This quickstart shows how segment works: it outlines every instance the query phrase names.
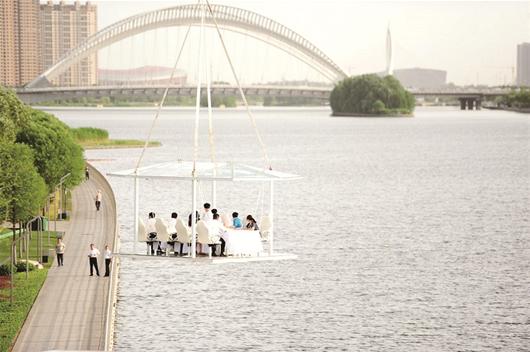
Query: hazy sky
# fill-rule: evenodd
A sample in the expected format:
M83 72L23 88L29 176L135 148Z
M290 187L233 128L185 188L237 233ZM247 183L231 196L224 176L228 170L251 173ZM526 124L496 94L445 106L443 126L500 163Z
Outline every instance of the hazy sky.
M530 2L458 2L454 1L440 2L410 2L394 1L390 2L339 0L322 1L316 0L255 0L239 1L225 0L215 2L255 11L288 27L306 38L319 48L347 72L353 74L381 71L385 68L385 41L387 24L390 23L394 45L394 68L417 67L443 69L448 71L448 81L458 84L497 84L510 83L512 79L512 68L516 63L516 44L530 41ZM245 58L238 62L248 81L264 79L271 80L282 78L313 78L314 73L304 73L303 69L294 64L278 64L276 56L276 50L263 48L255 40L232 36L235 53ZM101 1L95 1L98 5L98 26L102 28L126 17L142 12L196 2L192 1ZM176 46L168 39L178 36L169 29L154 36L144 35L144 41L152 45L142 55L154 56L152 52L164 52L168 59L153 59L153 64L169 64L174 58L174 52L164 46ZM100 54L100 66L133 66L150 63L147 57L142 61L122 56L119 63L112 59L117 51L124 52L124 43L121 47L116 46ZM251 58L253 53L260 57L267 56L266 62L270 64L261 75L257 72L264 65ZM290 77L290 71L298 71L297 76ZM183 66L186 71L193 71L192 67ZM194 62L190 52L188 63ZM158 44L152 44L156 37Z

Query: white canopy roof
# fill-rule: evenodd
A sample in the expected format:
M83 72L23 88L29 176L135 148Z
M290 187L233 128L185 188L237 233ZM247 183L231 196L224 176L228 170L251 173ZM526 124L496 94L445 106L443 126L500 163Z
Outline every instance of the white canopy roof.
M196 161L196 180L203 180L230 181L282 181L299 179L302 178L298 175L259 168L243 164L230 162L219 162L215 163L211 162ZM180 161L167 162L139 168L135 175L135 169L126 170L108 173L109 176L125 177L130 178L138 177L142 178L184 180L192 180L193 161Z

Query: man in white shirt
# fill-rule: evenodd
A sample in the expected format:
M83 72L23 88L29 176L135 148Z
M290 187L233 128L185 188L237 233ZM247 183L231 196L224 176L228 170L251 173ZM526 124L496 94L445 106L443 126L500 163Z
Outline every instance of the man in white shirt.
M208 203L204 203L203 208L204 206L204 211L202 215L201 214L201 219L207 223L211 222L213 219L212 213L210 210L211 205Z
M148 234L148 245L151 249L151 255L155 255L155 250L158 249L158 241L156 241L157 234L156 229L156 215L153 211L148 214L148 220L146 225L146 229Z
M177 247L179 247L178 245L177 238L177 234L176 227L178 215L176 212L173 212L167 226L168 227L169 239L168 244L171 244L173 247L173 249L175 256L178 254Z
M105 259L105 275L103 276L108 277L110 274L110 268L112 255L112 251L110 249L108 245L105 245L104 257Z
M90 244L90 249L88 253L90 269L90 276L93 276L93 268L95 268L96 274L98 276L100 276L98 267L97 258L100 254L100 252L96 247L94 244Z
M97 192L95 198L95 202L96 210L99 211L100 209L102 198L102 194L101 190L97 190Z
M219 217L219 214L215 213L214 215L213 213L213 220L208 223L207 224L208 227L210 232L215 235L219 236L221 243L221 256L224 256L225 242L223 238L222 237L226 231L224 226ZM212 245L212 254L213 256L217 256L216 251L216 245Z

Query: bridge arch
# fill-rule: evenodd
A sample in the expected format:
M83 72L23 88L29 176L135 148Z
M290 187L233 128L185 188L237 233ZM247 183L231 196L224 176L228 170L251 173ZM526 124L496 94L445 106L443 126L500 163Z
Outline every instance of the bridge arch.
M234 7L215 4L211 6L219 26L228 30L244 34L263 41L280 49L302 61L333 82L343 79L346 75L344 71L319 49L305 38L290 29L271 19L254 12ZM55 64L49 68L25 87L31 88L42 87L65 71L72 65L100 49L131 36L157 28L193 25L199 25L201 21L202 5L193 4L167 8L144 13L126 18L103 29L91 36L77 47L69 51ZM205 25L214 26L213 20L209 14L205 19Z

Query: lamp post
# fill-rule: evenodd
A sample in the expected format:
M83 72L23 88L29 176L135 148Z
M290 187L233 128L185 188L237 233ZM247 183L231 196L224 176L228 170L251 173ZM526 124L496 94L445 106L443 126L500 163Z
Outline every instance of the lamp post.
M60 181L54 188L56 191L59 186L60 197L59 200L59 209L62 210L61 208L62 206L62 185L65 180L72 174L70 173L69 173L61 177ZM56 207L56 213L54 219L54 232L57 232L57 228L56 228L58 212Z
M63 190L62 185L67 178L72 174L70 173L68 173L61 178L59 183L60 193L60 200L59 198L60 204L59 208L61 211L61 219L63 219L63 216L62 216L64 212L63 209L64 204L63 197Z

